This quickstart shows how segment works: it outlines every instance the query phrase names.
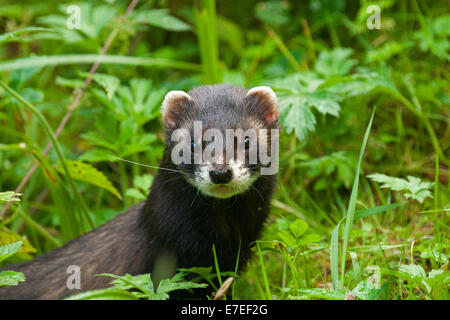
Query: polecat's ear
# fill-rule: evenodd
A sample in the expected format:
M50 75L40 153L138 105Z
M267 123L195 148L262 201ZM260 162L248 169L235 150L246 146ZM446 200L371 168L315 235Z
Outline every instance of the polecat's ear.
M259 86L253 88L248 91L246 96L247 106L264 120L268 125L275 124L278 120L279 116L278 109L278 101L276 96L274 92L270 87L264 86Z
M184 109L192 106L193 100L186 92L174 90L167 93L162 103L161 110L162 118L165 125L166 126L171 129L175 129L179 126L179 121Z

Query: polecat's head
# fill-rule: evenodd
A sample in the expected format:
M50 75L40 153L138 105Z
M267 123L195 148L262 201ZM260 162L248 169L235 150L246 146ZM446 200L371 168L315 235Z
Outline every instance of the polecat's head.
M276 95L269 87L258 87L248 90L239 87L226 85L199 86L189 92L179 91L171 91L166 95L162 105L162 116L166 131L166 152L170 152L171 160L183 174L186 180L200 190L203 194L218 198L228 198L238 193L245 192L260 175L265 173L272 174L277 173L268 170L273 164L274 149L278 162L278 146L274 146L274 135L278 145L278 107Z

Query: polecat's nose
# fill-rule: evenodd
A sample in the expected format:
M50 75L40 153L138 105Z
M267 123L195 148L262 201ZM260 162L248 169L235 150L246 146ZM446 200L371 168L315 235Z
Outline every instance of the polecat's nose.
M211 181L215 184L224 184L229 183L232 179L232 171L228 169L215 169L217 170L210 171L209 174Z

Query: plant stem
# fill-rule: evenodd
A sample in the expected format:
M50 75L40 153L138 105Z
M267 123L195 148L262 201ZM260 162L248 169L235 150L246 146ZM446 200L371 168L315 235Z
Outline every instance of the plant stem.
M37 223L30 217L19 207L17 207L16 211L21 218L23 219L26 224L32 228L38 233L54 244L57 247L63 246L61 242L55 238Z

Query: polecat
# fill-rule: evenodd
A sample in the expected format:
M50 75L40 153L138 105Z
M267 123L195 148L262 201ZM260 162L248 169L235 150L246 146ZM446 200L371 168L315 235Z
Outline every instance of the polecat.
M246 263L251 253L250 246L259 237L269 211L270 201L276 182L276 172L260 173L272 163L263 163L260 152L250 161L252 151L275 147L271 141L271 133L278 129L278 113L277 98L269 87L257 87L250 90L230 85L221 84L194 88L190 92L172 91L167 94L162 104L162 118L165 129L165 149L162 161L146 201L133 207L102 226L52 251L46 253L31 261L11 266L6 269L24 272L26 281L16 286L0 288L0 299L58 299L83 291L107 287L111 279L104 277L93 277L97 273L112 273L117 275L151 273L153 278L168 276L179 268L213 266L212 247L214 243L221 271L234 271L237 260L240 270ZM68 289L66 282L68 277L67 268L72 265L79 266L81 274L81 289ZM231 129L256 130L257 149L250 145L249 135L237 135L227 139L226 131ZM217 143L209 156L194 162L196 156L203 153L213 143ZM233 151L244 150L244 159L236 151L231 159L225 146L231 146ZM209 128L218 134L211 139L204 139ZM222 133L225 144L221 150L218 137ZM194 132L196 123L201 125L201 132ZM180 131L189 138L181 139ZM265 136L261 134L265 130L270 133Z

